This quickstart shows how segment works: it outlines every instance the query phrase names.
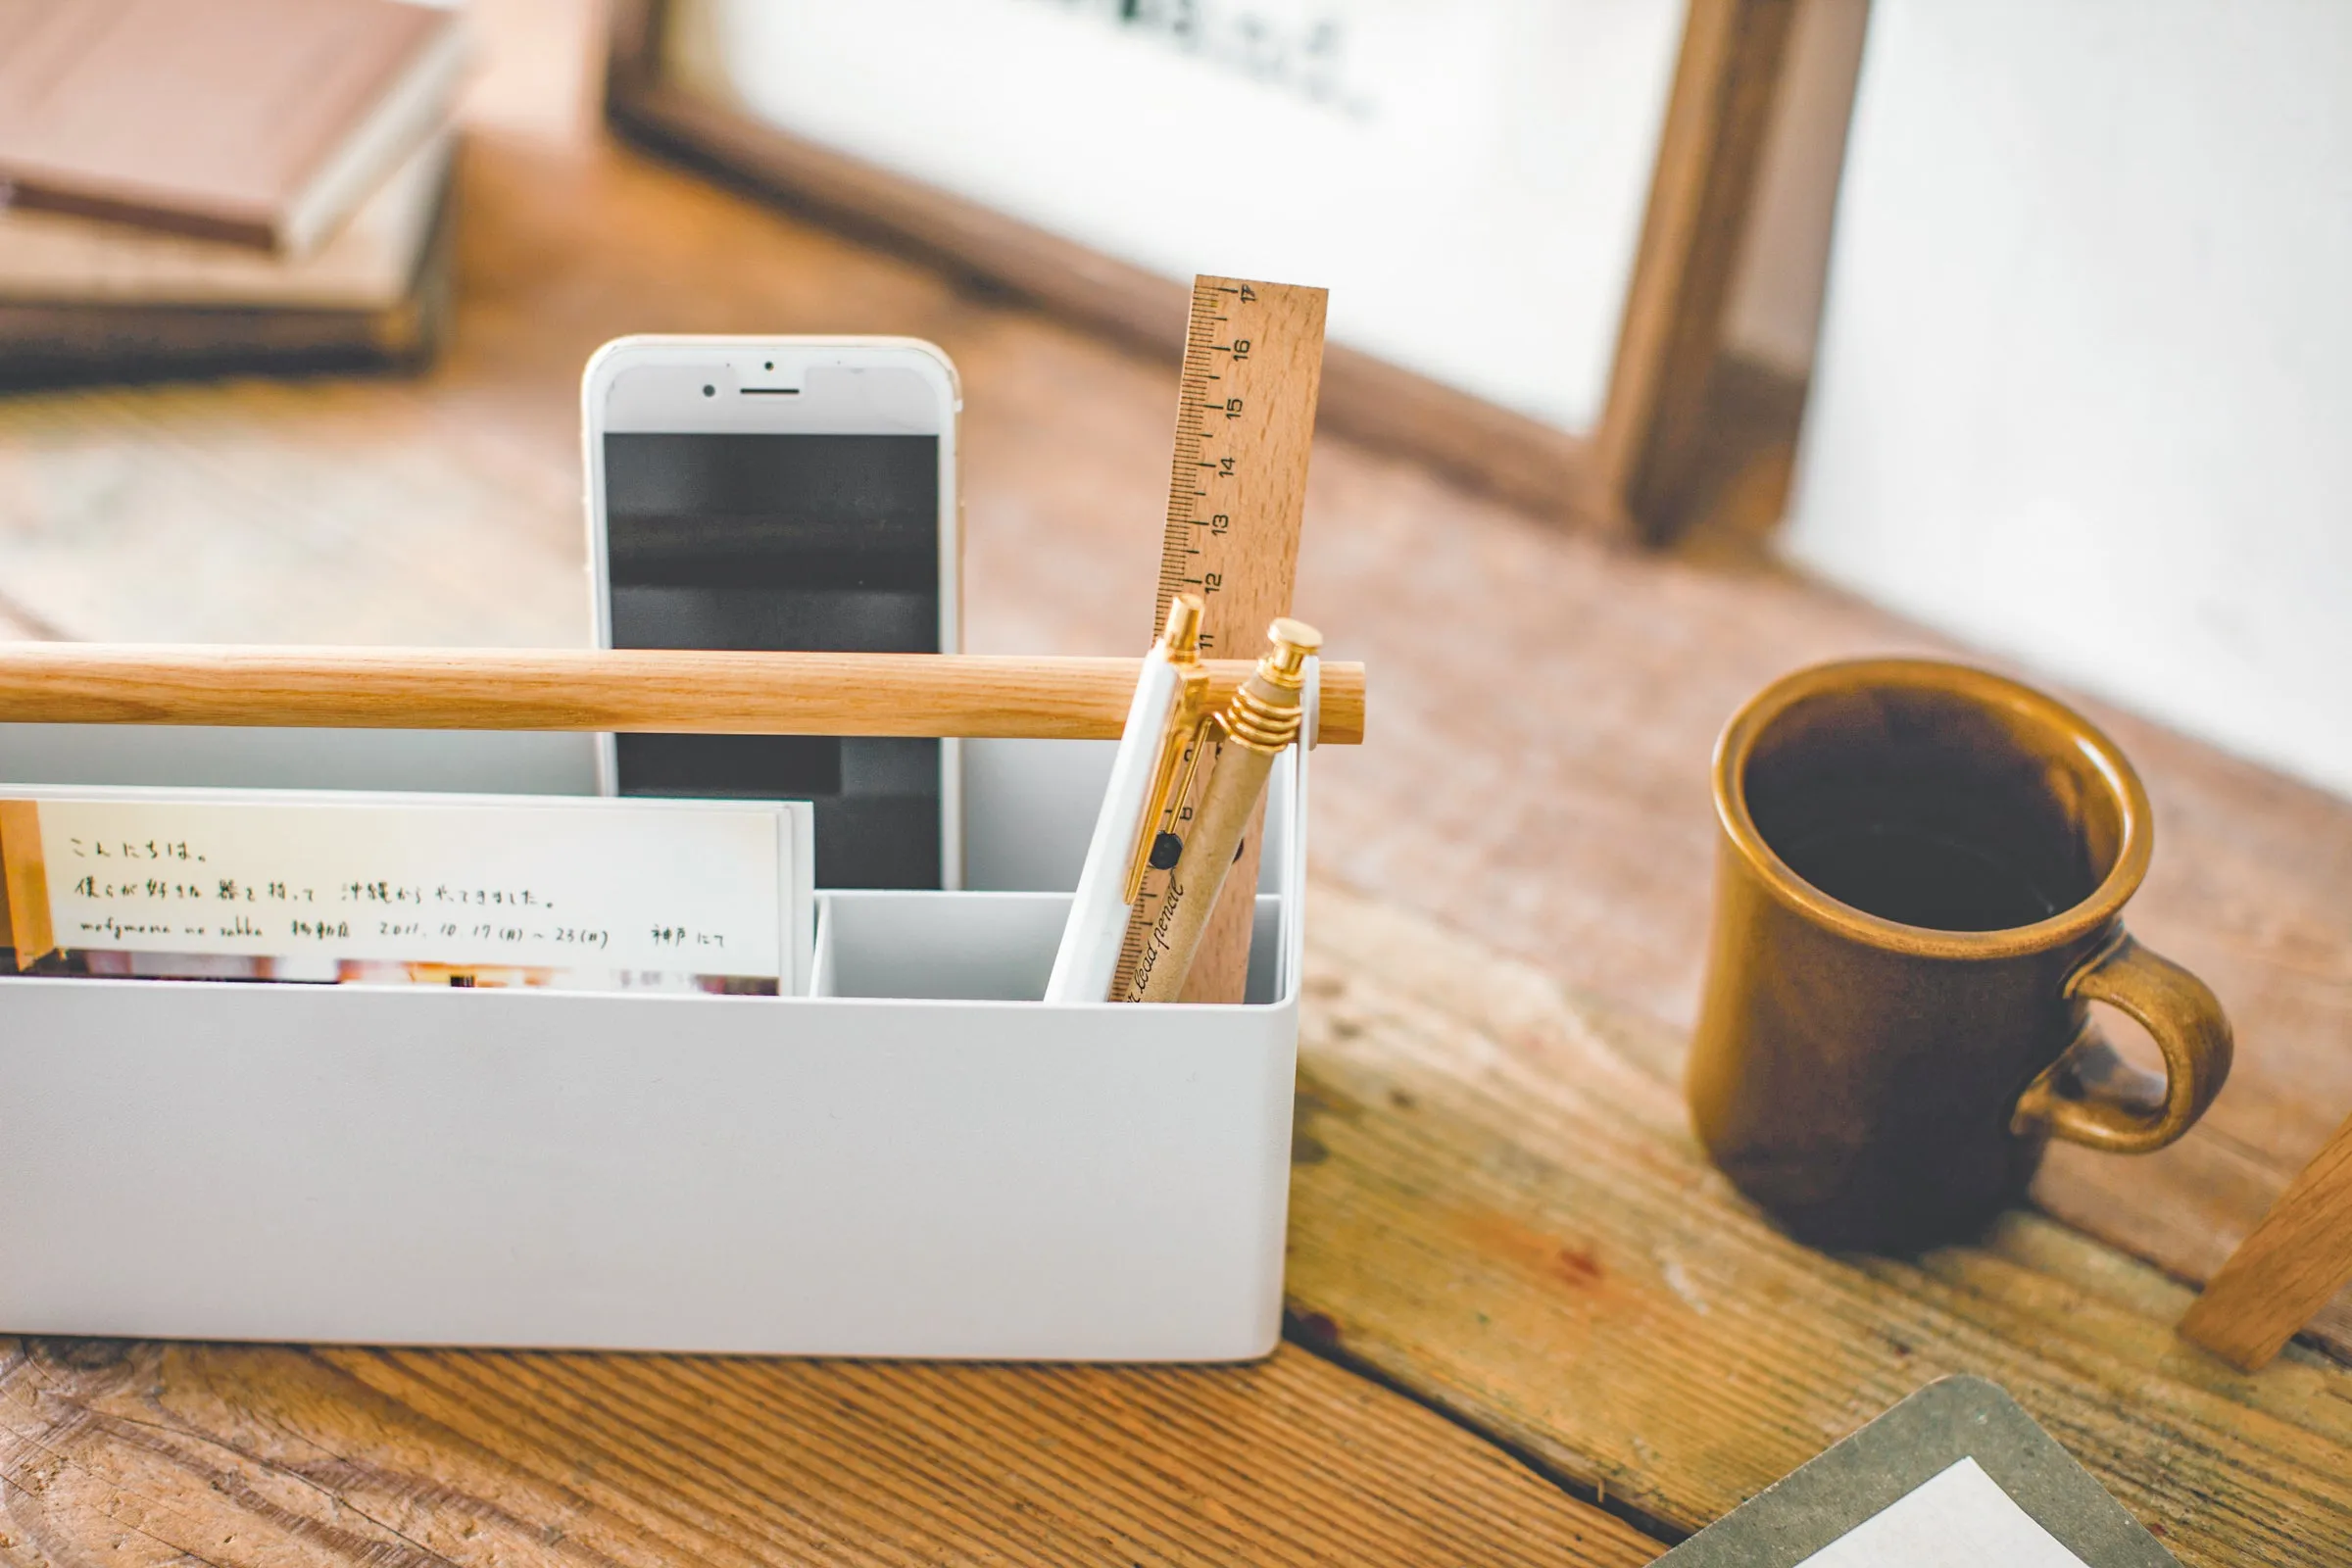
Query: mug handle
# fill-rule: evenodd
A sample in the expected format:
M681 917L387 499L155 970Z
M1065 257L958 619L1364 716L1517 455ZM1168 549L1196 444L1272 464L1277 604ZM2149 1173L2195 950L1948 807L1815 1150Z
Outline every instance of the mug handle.
M2111 1152L2147 1152L2175 1142L2203 1114L2226 1083L2233 1057L2233 1034L2216 997L2199 978L2118 930L2114 940L2074 971L2064 988L2067 999L2109 1003L2142 1025L2160 1048L2166 1070L2159 1074L2127 1062L2095 1030L2088 1029L2020 1096L2012 1121L2012 1132L2023 1133L2034 1122L2045 1123L2051 1136Z

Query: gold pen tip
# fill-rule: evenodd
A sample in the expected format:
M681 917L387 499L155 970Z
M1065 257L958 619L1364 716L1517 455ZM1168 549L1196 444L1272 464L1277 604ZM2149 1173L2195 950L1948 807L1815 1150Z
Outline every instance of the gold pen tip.
M1278 617L1268 627L1268 638L1278 644L1296 645L1308 655L1319 651L1323 638L1319 630L1304 621L1290 617Z
M1170 655L1181 659L1197 652L1200 627L1204 612L1204 602L1200 596L1194 594L1180 594L1171 598L1161 641Z
M1267 635L1274 646L1265 661L1270 672L1285 678L1286 684L1298 678L1306 659L1320 652L1323 639L1319 630L1306 622L1289 617L1279 617L1270 624Z

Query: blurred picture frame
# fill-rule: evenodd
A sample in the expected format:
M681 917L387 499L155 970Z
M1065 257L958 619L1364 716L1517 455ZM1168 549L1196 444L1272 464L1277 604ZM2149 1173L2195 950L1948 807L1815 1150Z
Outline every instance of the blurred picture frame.
M1183 248L1183 204L1161 201L1116 236L1076 207L1049 220L978 166L910 169L905 124L857 118L875 99L873 72L893 68L865 44L852 57L843 26L812 26L770 50L794 54L779 93L858 77L848 120L812 130L712 75L712 16L735 0L611 0L605 110L612 126L635 141L711 169L838 225L1032 301L1069 319L1172 359L1181 342L1192 268L1335 283L1334 339L1327 353L1320 413L1327 429L1429 464L1507 501L1604 534L1656 543L1670 539L1689 510L1690 477L1710 437L1710 390L1798 0L1667 0L1651 52L1664 58L1663 106L1624 108L1611 131L1642 138L1619 151L1620 206L1633 232L1616 236L1616 265L1585 269L1580 299L1586 384L1545 405L1416 355L1351 342L1337 279L1236 265L1228 247ZM1237 73L1316 100L1326 120L1351 113L1348 81L1248 57L1300 6L1224 7L1255 30L1184 45L1196 59L1213 50ZM1083 83L1099 105L1141 99L1162 65L1116 26L1096 26L1053 80ZM1094 5L1088 0L997 0L1018 28L1058 27L1057 41L1092 10L1123 23L1217 18L1189 0ZM1443 336L1448 312L1512 303L1506 290L1417 287L1394 313ZM794 12L837 21L864 8L745 8L756 25ZM1488 323L1488 366L1507 358L1508 316ZM1376 180L1385 148L1369 137L1349 155ZM1170 257L1158 270L1131 258L1159 245Z

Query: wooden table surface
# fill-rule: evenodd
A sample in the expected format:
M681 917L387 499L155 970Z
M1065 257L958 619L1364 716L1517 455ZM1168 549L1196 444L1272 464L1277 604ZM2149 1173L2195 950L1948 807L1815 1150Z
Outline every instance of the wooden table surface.
M0 1562L1643 1562L1939 1372L1975 1370L2003 1383L2188 1563L2352 1561L2352 1316L2340 1301L2318 1333L2257 1377L2234 1375L2171 1335L2190 1295L2352 1102L2352 807L2081 697L2148 775L2160 844L2135 929L2213 982L2240 1028L2239 1071L2207 1123L2172 1152L2135 1161L2060 1151L2025 1211L1977 1244L1904 1260L1822 1257L1779 1239L1698 1158L1673 1083L1696 987L1711 838L1704 764L1721 718L1772 674L1820 658L1948 644L1729 548L1648 558L1558 532L1380 453L1325 439L1316 454L1297 605L1374 672L1371 743L1320 766L1290 1267L1291 1341L1266 1364L1227 1369L1003 1368L43 1342L0 1344ZM589 19L571 0L503 0L465 155L458 326L446 361L420 381L267 382L49 393L0 400L0 631L31 637L535 644L584 639L576 375L599 340L632 330L904 331L946 345L966 380L967 637L975 652L1130 653L1151 596L1173 371L607 143L587 106ZM1785 450L1725 471L1715 540L1774 505Z

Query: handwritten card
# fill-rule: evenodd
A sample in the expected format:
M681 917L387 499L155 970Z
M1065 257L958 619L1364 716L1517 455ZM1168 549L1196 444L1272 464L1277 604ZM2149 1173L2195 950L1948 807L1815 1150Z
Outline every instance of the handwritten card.
M805 989L811 933L809 809L807 804L248 791L7 787L0 802L0 855L19 967L50 952L95 951L561 971L631 971L773 980L787 993Z

